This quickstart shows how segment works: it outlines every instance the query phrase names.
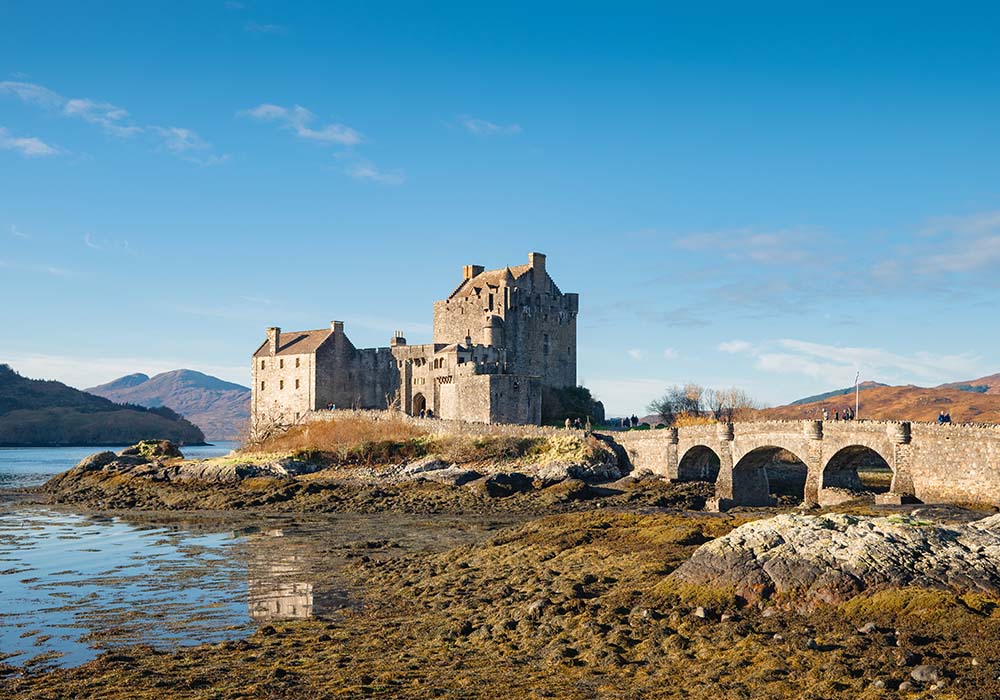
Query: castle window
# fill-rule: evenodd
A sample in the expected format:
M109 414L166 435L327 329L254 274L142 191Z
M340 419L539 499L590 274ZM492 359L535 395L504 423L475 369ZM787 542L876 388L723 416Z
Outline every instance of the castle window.
M265 363L266 361L262 359L260 363L260 367L262 370L265 369Z
M265 388L265 382L263 381L261 381L260 386L261 391L263 391Z
M300 387L300 381L301 380L297 379L295 381L295 389L299 389Z
M550 349L550 343L548 334L543 334L543 354L548 356Z
M494 310L494 296L491 292L488 297L488 307L490 311Z
M283 380L279 380L279 390L283 390L284 385L284 381Z
M300 358L295 358L295 366L297 369L300 365Z
M284 363L283 359L279 359L279 369L283 369L284 365Z

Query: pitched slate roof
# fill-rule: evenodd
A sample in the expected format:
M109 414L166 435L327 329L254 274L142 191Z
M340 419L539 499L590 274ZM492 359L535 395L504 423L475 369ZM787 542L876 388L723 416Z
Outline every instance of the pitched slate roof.
M331 328L318 330L286 332L282 331L279 338L279 347L275 355L294 355L314 353L318 348L331 334ZM265 341L255 353L253 357L270 357L268 341Z
M508 267L500 269L485 271L461 283L449 297L450 298L473 296L477 289L481 290L487 287L498 287L503 280L510 284L531 271L532 267L526 264L513 267Z

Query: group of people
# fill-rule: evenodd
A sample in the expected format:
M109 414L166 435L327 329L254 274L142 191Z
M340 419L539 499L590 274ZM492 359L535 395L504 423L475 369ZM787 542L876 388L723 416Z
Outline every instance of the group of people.
M937 424L950 424L952 421L952 419L949 411L942 410L937 419Z
M566 416L564 424L566 429L579 429L577 430L585 429L589 431L591 429L589 416L587 419L585 424L579 417L572 419Z
M627 429L631 427L637 427L640 422L639 418L634 414L630 417L625 417L621 419L621 426L623 429Z
M421 409L418 414L420 418L428 418L433 419L435 416L433 410L429 408L425 409Z
M848 406L844 410L842 414L840 410L835 410L833 420L838 421L842 419L845 420L854 420L856 417L855 410ZM829 411L825 407L822 412L823 420L825 421L829 420Z

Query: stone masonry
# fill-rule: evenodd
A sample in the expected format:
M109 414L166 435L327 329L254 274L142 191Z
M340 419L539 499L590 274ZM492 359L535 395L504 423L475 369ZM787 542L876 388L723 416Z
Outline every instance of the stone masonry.
M645 469L672 479L715 481L720 507L771 505L766 467L778 455L789 453L807 466L804 500L809 503L832 504L860 486L857 470L860 466L880 465L893 470L890 492L876 497L882 502L905 502L1000 503L1000 426L870 421L806 421L774 421L705 425L615 434L613 439L625 448L633 469Z
M540 424L542 387L568 388L576 385L576 320L579 304L578 294L562 293L547 272L545 255L530 253L527 264L488 271L478 265L465 265L461 282L447 298L434 304L433 343L409 346L401 331L395 334L388 347L357 349L347 337L342 322L334 321L328 329L286 333L276 327L267 329L267 339L252 356L251 431L298 422L313 412L329 408L383 409L394 405L411 416L427 412L439 418L487 423Z

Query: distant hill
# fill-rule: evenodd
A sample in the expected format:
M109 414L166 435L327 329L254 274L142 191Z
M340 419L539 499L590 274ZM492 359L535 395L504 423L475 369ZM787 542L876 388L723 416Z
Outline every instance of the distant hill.
M836 397L854 393L856 387L852 386L847 388L830 391L825 393L804 398L791 402L790 406L815 403ZM874 387L883 387L888 385L871 381L867 381L860 384L861 390Z
M960 382L942 385L938 388L952 388L971 392L995 395L1000 395L1000 374L995 374L966 382Z
M134 405L121 405L67 386L59 382L28 379L20 375L7 365L0 364L0 446L51 446L70 445L79 446L132 444L144 439L167 439L182 444L204 444L205 437L200 429L168 408L150 408Z
M892 386L871 382L863 383L860 394L860 417L868 419L934 421L942 410L950 412L953 422L977 422L1000 423L1000 374L978 379L947 384L936 387ZM759 413L765 418L790 419L820 418L825 407L831 417L838 411L842 412L846 406L854 407L853 386L848 391L838 390L800 400L788 405L763 410Z
M181 369L158 374L151 378L141 373L128 375L85 391L121 403L129 403L149 407L166 406L181 414L201 428L209 440L238 439L244 432L249 420L250 388L192 370Z

